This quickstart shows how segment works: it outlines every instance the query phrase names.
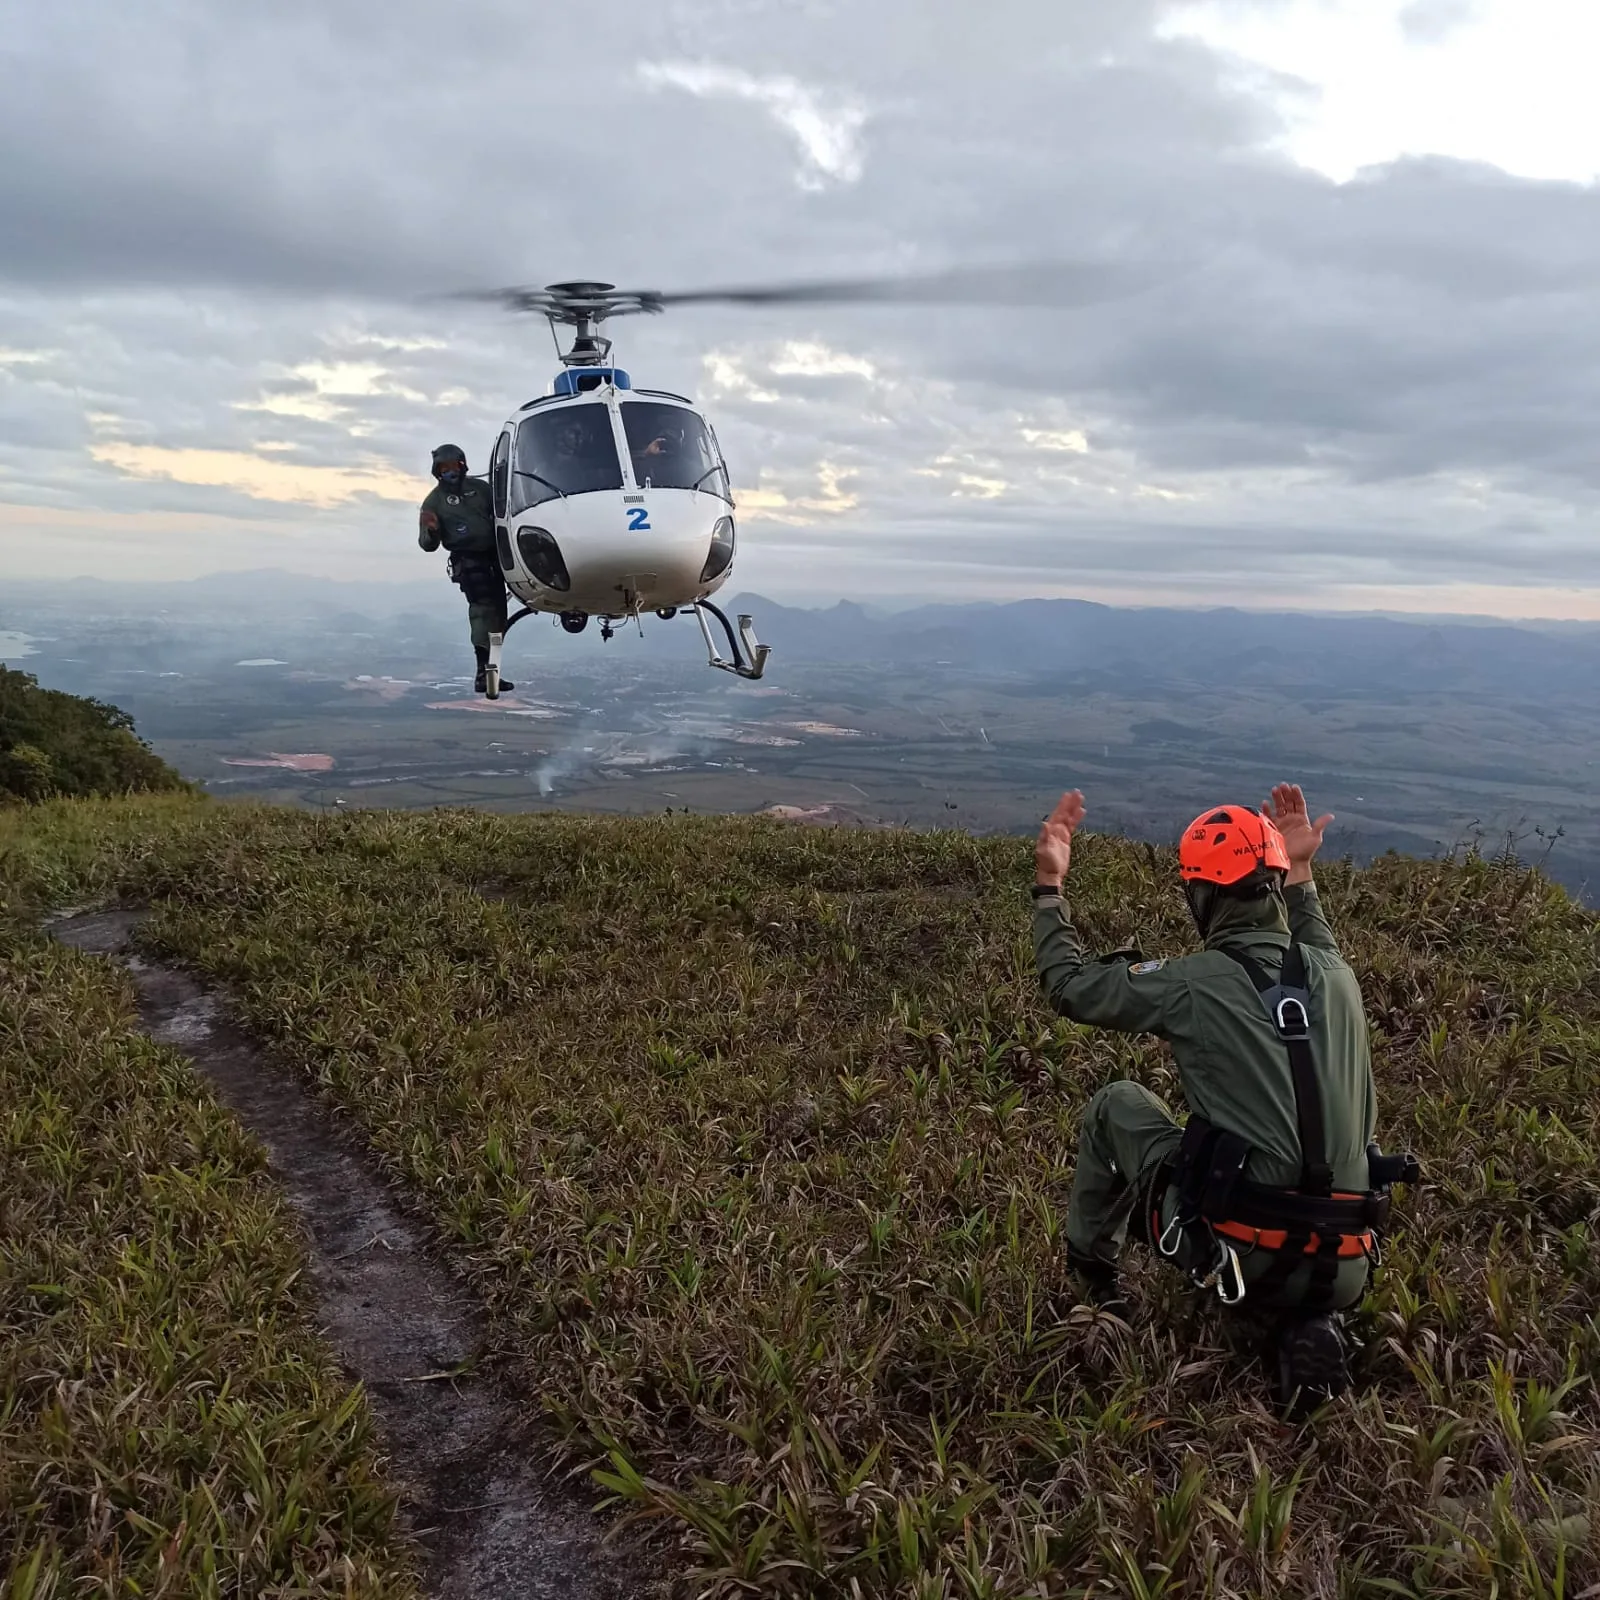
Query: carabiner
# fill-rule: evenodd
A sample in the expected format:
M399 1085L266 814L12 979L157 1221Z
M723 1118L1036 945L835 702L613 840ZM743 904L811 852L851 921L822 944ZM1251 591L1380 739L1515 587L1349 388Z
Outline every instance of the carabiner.
M1172 1220L1163 1231L1157 1242L1158 1253L1165 1259L1174 1259L1181 1247L1184 1224L1181 1212L1175 1211Z
M1217 1294L1223 1305L1237 1305L1245 1298L1246 1287L1238 1254L1232 1246L1218 1240L1222 1255L1215 1273ZM1235 1292L1229 1293L1230 1278Z

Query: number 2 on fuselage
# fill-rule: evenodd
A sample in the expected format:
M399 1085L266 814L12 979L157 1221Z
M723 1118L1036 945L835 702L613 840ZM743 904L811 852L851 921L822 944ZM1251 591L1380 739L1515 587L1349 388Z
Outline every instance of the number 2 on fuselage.
M628 521L628 531L651 531L648 508L643 506L631 508L627 511Z

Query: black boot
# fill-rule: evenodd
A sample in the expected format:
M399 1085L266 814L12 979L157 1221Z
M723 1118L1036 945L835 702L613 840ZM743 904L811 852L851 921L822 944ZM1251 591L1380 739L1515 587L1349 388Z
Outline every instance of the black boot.
M1075 1252L1069 1244L1067 1251L1067 1264L1069 1276L1081 1300L1124 1321L1130 1320L1132 1308L1121 1290L1116 1263Z
M1351 1383L1345 1337L1340 1316L1335 1312L1287 1317L1279 1327L1269 1357L1274 1400L1289 1422L1301 1422L1320 1406L1342 1394Z
M485 694L487 685L487 668L489 657L489 649L482 647L474 647L477 660L477 670L474 682L475 693ZM513 691L517 685L501 676L499 687L501 693Z

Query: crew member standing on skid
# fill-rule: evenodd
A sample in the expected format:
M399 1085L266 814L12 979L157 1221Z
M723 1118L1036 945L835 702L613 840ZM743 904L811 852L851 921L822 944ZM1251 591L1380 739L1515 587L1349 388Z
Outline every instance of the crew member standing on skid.
M504 633L507 622L507 590L496 556L494 506L489 484L467 476L466 456L459 446L445 444L432 451L432 474L438 483L422 503L419 516L419 546L429 553L443 546L449 554L448 574L467 600L471 640L476 658L475 692L485 693L490 633ZM502 679L500 690L511 691L516 685Z
M1350 1382L1340 1313L1360 1301L1389 1207L1388 1184L1415 1176L1410 1158L1384 1157L1372 1141L1377 1112L1362 996L1322 911L1310 867L1331 817L1311 821L1299 786L1278 785L1264 810L1222 805L1196 817L1180 843L1180 873L1187 902L1206 948L1177 960L1148 960L1128 951L1097 959L1087 955L1063 897L1073 837L1086 815L1081 792L1067 793L1044 824L1036 846L1033 928L1038 973L1053 1009L1076 1022L1163 1038L1171 1045L1190 1119L1184 1127L1154 1095L1133 1081L1111 1082L1094 1095L1084 1114L1066 1230L1068 1270L1086 1300L1126 1317L1116 1266L1129 1230L1226 1302L1270 1312L1273 1325L1267 1355L1279 1401L1295 1416L1341 1392Z

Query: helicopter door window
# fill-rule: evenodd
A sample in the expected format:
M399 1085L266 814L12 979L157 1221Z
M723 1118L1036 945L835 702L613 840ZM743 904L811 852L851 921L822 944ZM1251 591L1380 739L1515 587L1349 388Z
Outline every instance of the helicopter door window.
M640 487L700 489L726 499L730 497L724 467L706 423L696 412L681 407L650 401L624 401L620 406L634 479Z
M503 518L507 515L509 474L510 434L502 433L497 440L492 457L490 477L495 516Z
M513 515L546 501L577 494L622 488L622 473L608 406L601 403L571 405L525 418L518 427L511 476L511 507Z

